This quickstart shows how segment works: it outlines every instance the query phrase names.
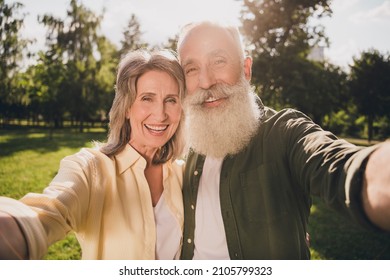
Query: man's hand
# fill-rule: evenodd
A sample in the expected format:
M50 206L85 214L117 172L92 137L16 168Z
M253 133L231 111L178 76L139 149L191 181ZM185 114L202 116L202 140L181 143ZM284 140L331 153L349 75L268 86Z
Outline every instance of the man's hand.
M382 146L375 151L369 158L367 164L365 172L362 196L364 209L369 219L380 228L390 232L390 142L385 142Z

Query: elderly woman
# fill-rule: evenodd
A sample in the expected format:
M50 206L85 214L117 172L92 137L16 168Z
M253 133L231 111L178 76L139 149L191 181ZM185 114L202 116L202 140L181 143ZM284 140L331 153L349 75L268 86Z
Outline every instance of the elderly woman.
M176 57L169 51L164 50L155 52L139 51L130 53L120 61L117 77L115 98L110 113L110 129L107 143L94 148L83 148L79 153L63 158L58 173L42 194L28 194L19 200L4 197L0 198L0 259L37 259L42 258L51 244L65 237L70 231L74 231L81 247L83 259L175 259L179 251L182 237L183 213L181 187L182 183L183 163L178 159L181 154L183 146L181 137L182 101L184 94L184 75Z

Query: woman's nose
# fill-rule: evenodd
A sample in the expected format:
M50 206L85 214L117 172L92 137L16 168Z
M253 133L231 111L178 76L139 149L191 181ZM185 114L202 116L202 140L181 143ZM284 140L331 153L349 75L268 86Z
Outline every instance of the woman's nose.
M156 119L156 121L160 122L165 121L168 117L168 115L166 111L165 104L162 103L162 104L157 105L157 106L154 112L154 115Z

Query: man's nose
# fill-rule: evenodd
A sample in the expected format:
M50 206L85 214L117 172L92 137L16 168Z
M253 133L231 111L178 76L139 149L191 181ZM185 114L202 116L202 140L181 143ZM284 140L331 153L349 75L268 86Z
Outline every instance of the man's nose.
M216 81L215 74L211 70L206 67L200 71L199 80L199 87L203 89L208 89L214 85L215 85Z

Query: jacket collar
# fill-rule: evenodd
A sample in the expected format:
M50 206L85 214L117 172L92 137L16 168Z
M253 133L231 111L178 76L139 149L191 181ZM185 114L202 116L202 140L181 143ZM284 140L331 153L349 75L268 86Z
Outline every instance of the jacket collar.
M125 147L119 154L115 155L115 157L117 164L119 174L121 174L129 168L134 165L136 165L144 169L145 169L146 165L146 161L131 145L127 144Z

